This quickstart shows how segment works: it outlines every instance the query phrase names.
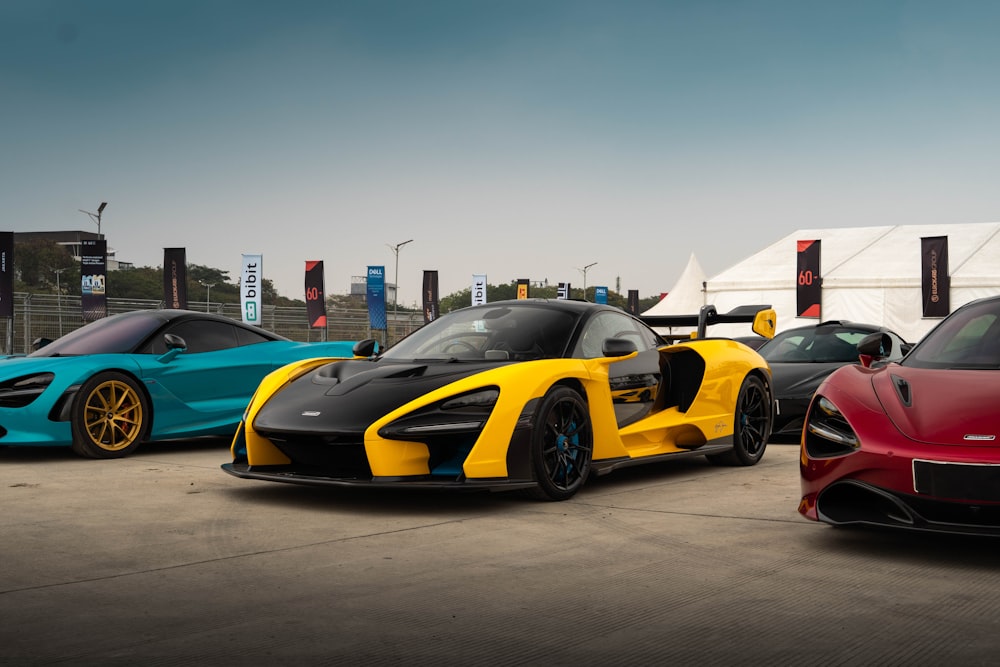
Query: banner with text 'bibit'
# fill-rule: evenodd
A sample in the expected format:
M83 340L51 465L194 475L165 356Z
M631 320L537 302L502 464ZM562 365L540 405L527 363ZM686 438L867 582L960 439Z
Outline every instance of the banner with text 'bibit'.
M262 322L262 254L242 254L242 260L240 289L241 295L242 319L244 323L260 326Z
M487 276L484 274L474 274L473 277L471 295L471 305L479 305L487 303Z

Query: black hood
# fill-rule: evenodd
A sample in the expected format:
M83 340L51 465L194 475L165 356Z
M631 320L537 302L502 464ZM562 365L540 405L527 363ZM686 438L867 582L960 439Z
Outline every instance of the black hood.
M769 364L772 372L774 395L778 398L806 398L811 396L826 377L842 366L850 364L847 362L810 362L786 363L778 362Z
M342 435L363 433L373 422L406 403L447 384L511 362L474 363L438 361L405 363L399 362L360 360L346 360L331 363L297 379L272 397L257 414L253 423L254 429L262 434L274 433Z

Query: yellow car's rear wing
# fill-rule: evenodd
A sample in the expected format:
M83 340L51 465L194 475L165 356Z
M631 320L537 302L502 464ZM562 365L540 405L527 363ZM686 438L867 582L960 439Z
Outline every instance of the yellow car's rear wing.
M752 323L752 331L768 339L774 336L776 325L776 314L770 305L746 305L737 307L724 314L718 313L714 305L704 305L698 314L684 315L660 315L640 316L641 320L651 327L697 327L696 333L688 335L668 335L664 338L675 340L690 338L705 338L708 327L716 324L731 323Z

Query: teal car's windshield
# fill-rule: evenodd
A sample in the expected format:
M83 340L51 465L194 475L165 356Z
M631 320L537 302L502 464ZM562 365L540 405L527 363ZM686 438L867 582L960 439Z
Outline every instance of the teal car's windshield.
M114 353L131 353L164 323L163 319L151 313L137 311L100 319L61 337L28 355L30 357L69 356Z

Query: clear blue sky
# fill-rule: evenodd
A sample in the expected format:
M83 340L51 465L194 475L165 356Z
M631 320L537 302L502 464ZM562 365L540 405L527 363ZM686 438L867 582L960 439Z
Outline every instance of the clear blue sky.
M485 273L492 284L523 278L582 284L581 267L594 262L586 282L651 295L670 289L693 251L710 277L798 228L999 221L1000 206L1000 2L985 0L588 1L584 0L281 0L3 0L0 4L0 230L97 230L82 212L108 201L101 227L118 258L142 266L160 266L164 247L186 246L188 261L229 270L237 278L241 252L263 252L265 274L285 296L302 298L304 261L325 260L327 293L344 293L369 264L383 264L394 281L393 245L412 238L399 254L400 304L416 303L423 269L439 270L442 294L469 287L473 273Z

